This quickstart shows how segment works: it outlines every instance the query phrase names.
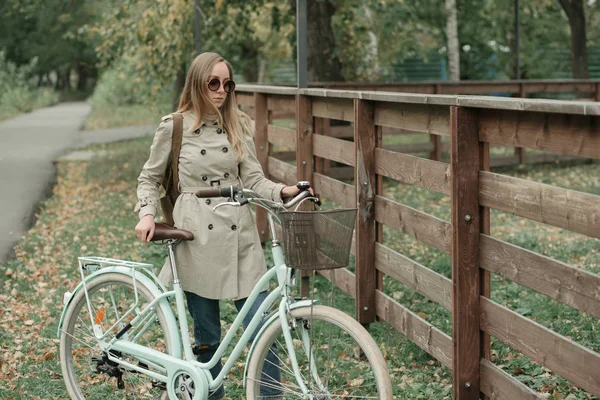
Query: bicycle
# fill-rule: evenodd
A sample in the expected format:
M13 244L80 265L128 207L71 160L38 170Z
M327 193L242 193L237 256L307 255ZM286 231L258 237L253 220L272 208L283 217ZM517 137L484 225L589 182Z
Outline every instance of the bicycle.
M367 398L392 399L391 382L384 359L376 343L362 325L342 311L319 304L311 299L297 299L290 293L295 281L294 269L287 267L282 245L276 234L275 219L286 215L291 222L299 215L300 225L287 222L284 227L306 226L305 213L288 211L306 200L319 201L308 192L309 183L298 183L302 192L285 205L262 199L250 190L233 187L201 189L195 194L199 197L223 197L229 199L214 207L254 204L267 209L274 264L259 281L225 335L214 356L207 364L196 361L190 339L183 292L178 279L174 247L183 240L193 240L193 233L157 223L153 240L167 247L173 278L173 290L168 290L154 273L151 264L96 257L79 257L79 265L82 281L72 293L66 292L63 299L64 309L58 329L61 366L67 390L72 399L122 397L123 390L137 398L204 400L222 385L227 375L241 355L253 332L259 329L247 355L243 381L248 399L259 399L261 387L276 389L280 394L277 398L321 399L342 398ZM213 379L209 371L225 353L253 302L270 280L277 279L277 287L272 289L233 348L219 375ZM286 249L296 246L300 248L289 252L299 259L311 260L320 239L306 231L296 234L284 231L284 241L288 242ZM280 379L264 376L263 367L266 363L274 363L282 374ZM324 212L324 226L327 230L344 225ZM354 225L355 210L350 228L350 241ZM174 297L176 314L170 306ZM330 262L331 253L324 258Z

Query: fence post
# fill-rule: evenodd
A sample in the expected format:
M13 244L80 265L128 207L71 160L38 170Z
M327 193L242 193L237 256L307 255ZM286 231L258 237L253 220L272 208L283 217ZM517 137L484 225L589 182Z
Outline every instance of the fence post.
M303 95L296 95L296 129L297 149L296 154L297 176L298 181L306 180L312 183L313 171L314 171L312 141L313 127L312 106L310 97ZM312 274L307 270L301 270L301 296L308 296L309 292L309 278Z
M522 147L515 147L515 153L517 156L519 165L520 164L522 164L526 162L526 149ZM519 92L518 97L521 98L526 98L527 96L526 88L525 84L521 82L519 85Z
M373 103L364 100L354 99L354 118L355 170L355 179L356 199L358 211L355 248L356 276L356 312L357 320L364 325L375 321L376 312L375 307L375 299L376 277L374 264L375 258L375 242L374 195L377 185L375 173L375 148L376 142Z
M429 158L436 161L441 161L442 146L441 143L441 136L433 134L430 134L430 142L432 143L433 147L430 153ZM435 85L435 94L442 94L442 87L439 83Z
M375 126L376 135L376 139L375 148L383 148L383 127L379 126ZM383 175L376 174L376 188L375 195L383 195ZM383 244L383 228L384 224L375 222L376 232L376 242ZM384 273L376 270L376 289L383 291L383 281Z
M453 393L456 400L478 400L480 395L479 367L480 361L480 342L479 300L480 292L479 249L480 215L478 199L478 178L480 162L477 115L475 110L461 107L450 107L451 148L452 224L452 281L453 285L452 326L453 350Z
M490 145L486 142L480 142L479 144L480 170L486 171L490 171ZM490 235L490 209L487 207L479 207L480 225L480 233ZM490 299L491 292L490 272L482 269L480 269L480 281L481 295ZM490 335L482 331L480 333L480 356L490 361L491 353ZM489 400L490 398L482 394L482 400Z
M254 93L254 109L255 131L255 145L257 154L257 158L260 163L266 177L269 178L268 163L269 150L268 141L268 130L267 126L269 117L267 106L267 96L262 93ZM266 210L260 207L256 207L256 222L261 242L264 243L268 240L268 223Z

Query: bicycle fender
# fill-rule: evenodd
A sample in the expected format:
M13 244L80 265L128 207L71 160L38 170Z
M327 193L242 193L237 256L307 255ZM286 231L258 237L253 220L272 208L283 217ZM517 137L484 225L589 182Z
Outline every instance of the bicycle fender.
M157 305L161 307L170 331L170 336L174 341L172 345L173 356L180 358L182 357L181 350L181 341L178 329L178 324L172 309L166 301L160 301ZM125 267L116 266L103 268L91 274L85 278L86 285L95 278L101 275L109 273L121 273L133 277L133 269ZM159 288L154 281L142 273L139 272L135 274L136 279L149 289L153 296L158 297L163 293ZM62 331L62 327L67 310L76 294L83 288L83 281L81 281L72 293L64 307L57 329L57 337L59 340Z
M246 388L246 381L247 375L248 365L253 353L256 344L258 340L262 335L263 332L273 323L279 318L278 310L274 310L271 314L256 335L249 350L248 355L246 359L244 372L243 379L243 387ZM292 310L304 307L308 307L312 304L319 304L319 301L304 300L303 300L290 304L289 309Z

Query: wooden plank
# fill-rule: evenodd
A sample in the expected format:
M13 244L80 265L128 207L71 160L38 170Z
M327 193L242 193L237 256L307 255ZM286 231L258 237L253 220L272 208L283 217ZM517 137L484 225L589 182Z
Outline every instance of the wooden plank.
M290 114L294 115L296 111L295 96L283 95L269 94L267 98L267 108L272 111L276 114Z
M519 351L536 362L569 380L579 387L596 396L600 395L600 380L598 374L600 370L600 354L582 346L523 316L484 297L480 297L481 320L481 329Z
M279 160L287 162L295 162L296 160L296 152L295 150L293 151L273 151L272 150L271 155Z
M273 144L282 147L289 149L296 149L296 133L294 129L290 129L276 126L272 125L268 125L267 128L268 141Z
M425 142L421 143L409 143L391 144L387 144L382 147L387 150L395 152L411 154L418 153L426 153L430 152L435 149L433 143L429 142ZM450 147L449 143L441 143L439 148L443 151L447 151Z
M449 253L451 248L451 225L447 222L423 212L380 196L375 196L375 215L376 221L391 227L411 236L417 240L435 247L441 250Z
M354 186L347 184L322 174L314 173L313 176L313 186L316 193L344 207L351 208L356 206L356 194Z
M542 255L502 241L487 235L480 235L480 267L486 270L504 277L577 309L600 319L600 276L547 257Z
M252 94L248 94L236 93L236 101L238 105L239 106L254 107L254 95Z
M316 156L335 161L348 165L353 166L355 165L354 150L354 143L352 142L316 134L313 134L313 154Z
M253 100L254 100L255 122L255 143L257 158L263 170L266 171L266 176L268 179L268 164L269 148L267 138L267 128L269 116L269 113L266 106L266 95L259 93L255 93ZM269 230L266 210L258 207L255 214L258 232L260 237L261 243L265 243L269 238Z
M479 195L479 201L482 205L519 216L600 239L600 196L571 190L518 178L482 171L479 175L480 186Z
M496 400L541 400L546 398L537 395L537 393L487 360L481 358L480 363L481 391L491 399Z
M292 165L273 157L268 157L268 166L269 176L287 185L293 185L298 182L297 175L296 167Z
M449 116L448 107L444 106L420 104L397 103L377 102L375 110L375 123L381 126L399 128L421 133L426 133L449 136Z
M600 158L600 118L592 116L547 113L541 112L526 112L506 110L497 110L481 109L479 123L479 140L495 144L512 145L514 146L593 158Z
M365 324L375 322L375 291L376 287L375 258L375 236L374 199L376 183L375 170L375 141L374 106L372 102L355 99L354 104L355 115L354 122L355 178L357 218L356 229L357 244L355 261L356 265L357 292L356 299L356 314L358 322Z
M426 352L441 362L441 364L449 368L452 366L452 340L449 336L408 309L395 301L389 296L378 290L376 293L376 303L377 315L383 320L387 322Z
M405 183L433 190L450 196L450 164L437 161L428 160L423 158L397 153L383 149L376 149L376 155L375 170L377 174L383 175L399 181Z
M341 269L329 270L323 270L316 272L320 275L324 276L329 280L334 282L337 287L347 294L356 299L356 282L355 275L350 271L345 268L339 268ZM334 276L332 278L332 272Z
M451 312L452 307L452 284L451 280L445 277L409 258L379 243L375 244L375 266L378 270L395 279L401 282L406 286L432 300Z
M312 113L314 117L319 117L331 119L342 120L352 122L354 121L353 99L333 98L312 97Z
M452 261L453 303L452 320L453 354L453 392L455 399L479 400L480 390L479 363L481 339L479 325L479 314L480 276L478 262L480 219L478 196L478 174L480 161L476 111L460 107L451 107L450 112L451 139L452 193Z

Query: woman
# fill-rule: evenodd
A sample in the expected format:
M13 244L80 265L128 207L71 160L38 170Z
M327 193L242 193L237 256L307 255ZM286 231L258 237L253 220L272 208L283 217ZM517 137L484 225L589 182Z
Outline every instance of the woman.
M263 252L254 220L248 207L221 207L213 211L214 205L227 199L198 199L193 192L203 187L238 185L254 190L262 197L281 202L282 198L296 196L300 190L295 186L285 186L266 179L257 158L253 140L254 125L252 120L237 108L234 91L232 66L216 53L203 53L196 57L190 67L177 112L183 114L183 137L179 161L180 195L174 206L173 218L177 227L193 232L196 239L179 244L176 251L179 278L187 297L188 308L194 322L195 351L200 362L206 362L212 357L220 342L221 332L219 309L219 299L233 299L239 312L252 289L266 270ZM173 128L172 115L164 116L155 134L150 155L138 179L138 207L140 220L136 227L136 235L144 242L151 240L154 232L154 222L159 196L159 188L164 176L171 150L171 139ZM279 369L272 363L266 361L264 373L279 381ZM263 291L244 322L246 326L266 296ZM277 396L280 391L272 388L263 388L265 396ZM225 390L221 386L210 398L216 400L223 397ZM222 367L220 362L210 371L215 378Z

